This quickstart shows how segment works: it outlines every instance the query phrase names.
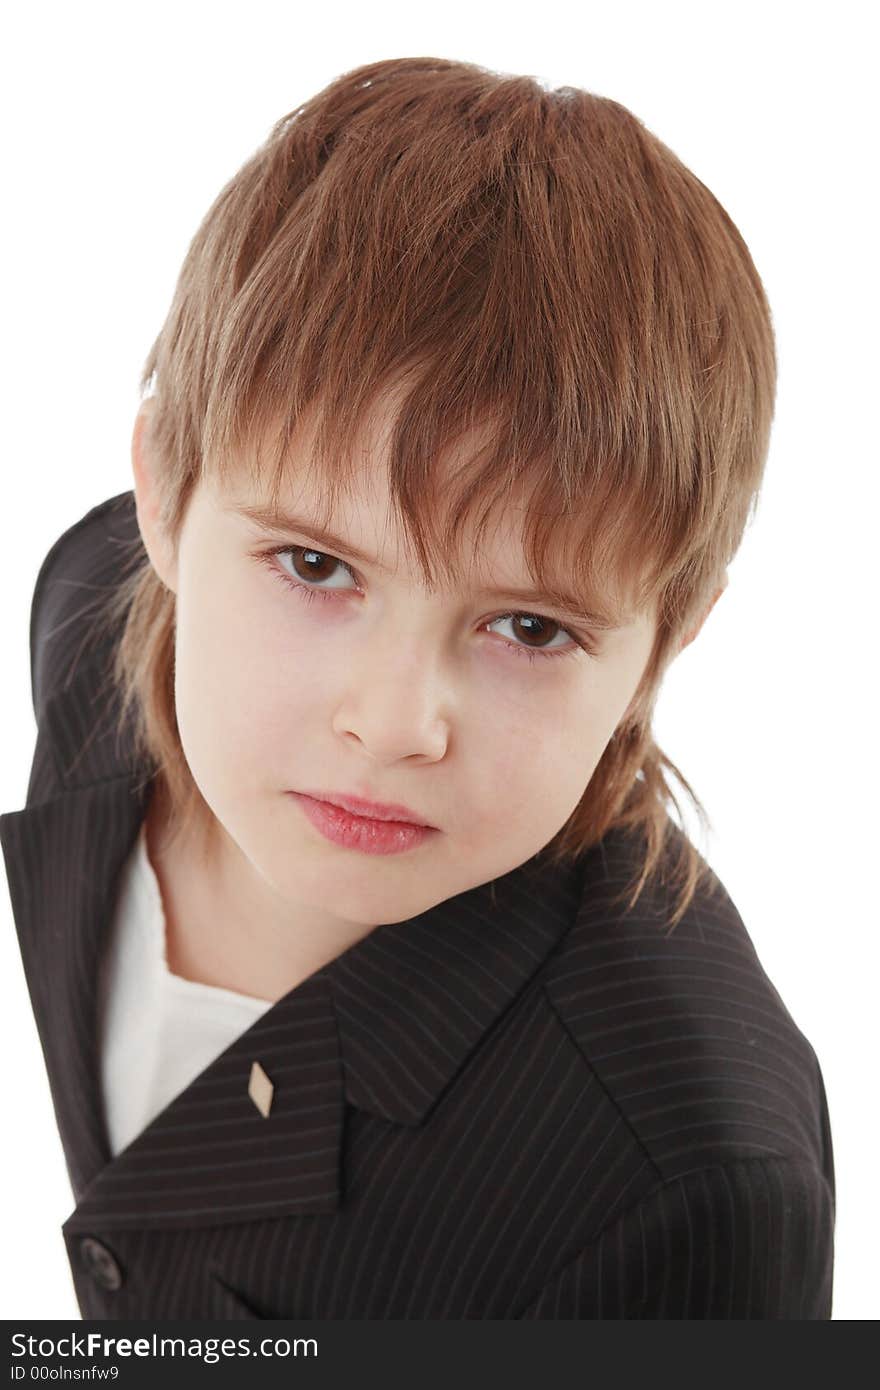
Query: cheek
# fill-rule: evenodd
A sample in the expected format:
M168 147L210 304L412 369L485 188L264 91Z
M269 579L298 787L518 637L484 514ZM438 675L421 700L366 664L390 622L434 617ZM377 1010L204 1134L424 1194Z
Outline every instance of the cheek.
M281 662L277 650L277 633L271 633L264 610L244 593L224 593L217 585L191 584L179 600L175 652L175 693L178 723L184 750L197 781L200 769L209 769L219 778L224 767L232 776L252 759L254 752L266 747L286 710L288 724L295 717L302 692L297 680L290 678L291 662Z
M581 796L607 741L604 728L607 722L595 684L580 680L566 690L544 691L545 698L495 700L473 728L467 740L473 779L478 781L487 818L497 820L521 814L531 819L564 820Z

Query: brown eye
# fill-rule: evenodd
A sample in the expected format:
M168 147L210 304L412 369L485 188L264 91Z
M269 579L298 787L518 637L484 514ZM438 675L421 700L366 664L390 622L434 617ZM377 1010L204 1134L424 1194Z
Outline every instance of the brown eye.
M293 582L328 592L350 590L350 586L344 583L345 575L354 580L354 575L346 562L330 554L312 547L302 546L287 546L271 553L278 559L289 563L291 569L284 567ZM342 584L331 584L325 582L338 576L344 580Z
M564 630L558 622L533 614L526 613L522 614L511 614L510 617L515 634L519 638L528 638L527 645L540 647L549 644L557 633Z
M500 623L510 623L514 639L506 643L513 654L530 658L561 656L589 650L585 642L577 637L572 631L554 620L537 614L510 612L492 620L486 627L493 628ZM560 636L568 640L562 644L549 645Z
M309 580L321 580L331 577L335 566L341 562L320 551L303 547L292 547L290 552L295 571L302 578Z

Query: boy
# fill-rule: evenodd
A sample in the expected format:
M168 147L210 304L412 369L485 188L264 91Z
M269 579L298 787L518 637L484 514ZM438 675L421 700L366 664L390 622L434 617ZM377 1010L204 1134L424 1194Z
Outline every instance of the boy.
M378 62L344 75L285 119L216 199L187 253L169 316L146 362L132 448L135 488L96 507L54 545L36 581L32 670L38 737L26 809L0 817L13 908L77 1205L63 1229L84 1317L523 1318L830 1318L835 1175L819 1062L775 991L723 886L668 813L670 761L652 740L651 715L663 674L719 597L763 476L775 392L775 354L766 297L744 242L711 193L621 105L567 87L555 92L463 63L427 58Z

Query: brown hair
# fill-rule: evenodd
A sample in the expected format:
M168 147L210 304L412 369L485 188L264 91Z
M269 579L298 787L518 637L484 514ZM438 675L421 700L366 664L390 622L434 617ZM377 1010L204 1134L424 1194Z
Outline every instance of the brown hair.
M425 57L374 62L345 74L283 118L217 197L188 248L168 316L143 366L141 392L153 387L150 444L160 462L161 521L175 542L193 489L203 474L225 478L244 461L277 499L292 437L308 416L315 424L312 464L327 493L327 517L357 469L352 443L381 390L402 386L389 445L388 479L394 507L426 577L457 572L454 539L465 516L482 526L516 492L526 499L523 543L533 575L548 584L549 551L574 538L566 561L587 596L614 591L623 607L657 606L657 637L635 699L607 745L575 812L545 850L556 863L581 853L615 827L628 827L645 837L641 873L626 889L632 907L650 878L666 881L666 846L676 842L670 931L703 883L713 892L718 880L686 835L674 835L666 801L682 812L666 775L673 772L695 805L704 830L712 823L690 786L652 738L651 716L664 671L724 580L757 499L768 446L776 386L775 344L764 289L742 237L715 197L629 109L572 86L547 90L531 77L501 74L468 63ZM143 558L114 594L107 615L122 624L112 677L122 695L120 724L133 709L139 750L152 763L173 827L211 815L189 772L176 725L173 685L175 598ZM438 461L466 432L480 428L486 440L443 484L439 506Z

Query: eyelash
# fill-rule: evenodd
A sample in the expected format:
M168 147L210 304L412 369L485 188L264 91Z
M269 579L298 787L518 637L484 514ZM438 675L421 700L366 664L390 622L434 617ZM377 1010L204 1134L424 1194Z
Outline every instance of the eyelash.
M308 602L318 598L324 600L330 599L332 592L313 587L293 578L274 561L277 556L290 553L295 550L313 551L339 563L357 583L357 578L349 564L340 558L312 546L295 546L285 545L270 550L257 553L256 558L266 563L271 573L279 578L282 583ZM533 649L510 642L505 643L515 654L522 655L531 662L540 659L575 655L581 650L591 657L595 656L595 649L586 638L561 625L557 624L575 643L575 647L544 651ZM524 610L515 610L495 616L485 625L516 616L544 617Z

